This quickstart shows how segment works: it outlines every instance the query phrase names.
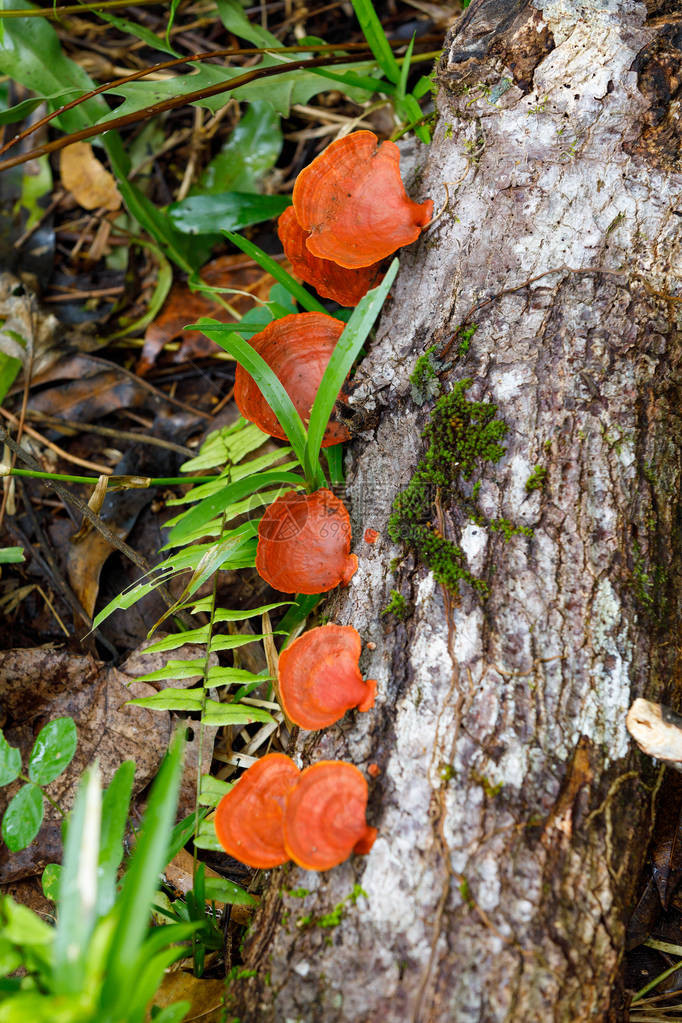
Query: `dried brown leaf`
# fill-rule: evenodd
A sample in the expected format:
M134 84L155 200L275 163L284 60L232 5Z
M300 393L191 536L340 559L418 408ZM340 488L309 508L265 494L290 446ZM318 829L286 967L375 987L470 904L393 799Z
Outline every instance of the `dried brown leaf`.
M86 142L77 142L64 148L60 155L60 171L63 185L83 208L90 210L101 208L111 211L117 210L121 204L121 198L114 177L95 156L91 145Z

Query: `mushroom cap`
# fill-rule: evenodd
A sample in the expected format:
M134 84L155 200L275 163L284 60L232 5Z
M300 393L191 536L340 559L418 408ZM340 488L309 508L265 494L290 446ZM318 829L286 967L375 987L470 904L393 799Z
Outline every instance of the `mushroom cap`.
M309 233L303 230L298 222L294 208L290 205L279 218L277 228L279 237L286 256L292 265L294 273L304 281L313 286L322 297L331 299L346 307L355 306L370 289L377 286L384 277L383 262L378 262L366 267L355 269L347 269L328 259L322 259L315 256L307 249L306 241L310 237Z
M285 716L304 729L315 730L327 727L337 721L349 710L356 707L365 712L375 705L376 680L364 681L358 666L361 649L361 639L354 627L328 624L306 631L280 654L278 670L280 700Z
M259 759L247 769L231 790L223 796L217 808L214 822L217 838L227 853L247 865L259 868L271 868L284 863L290 858L284 847L282 825L286 794L298 780L299 770L291 759L284 754L270 753Z
M368 827L365 816L368 796L367 782L361 772L353 765L342 761L321 761L302 771L296 786L287 794L283 827L286 852L300 867L313 870L326 870L344 861L354 851L368 853L377 835L376 829Z
M405 192L399 170L400 152L394 143L386 140L377 146L377 136L363 129L333 142L298 175L293 191L293 205L299 225L311 235L306 242L310 254L351 269L369 266L383 259L399 248L415 241L432 216L433 204L431 199L419 204L411 200Z
M266 510L259 524L256 568L261 577L276 589L286 593L314 594L326 592L340 584L346 585L358 567L357 556L350 554L351 530L349 515L343 503L330 491L323 488L310 495L290 491L277 498Z
M254 335L249 343L271 368L281 382L303 421L307 424L316 394L330 358L345 326L343 322L325 314L314 312L287 315L273 321L262 331ZM286 434L255 382L248 372L238 365L236 370L234 398L241 414L271 436L286 440ZM349 433L341 423L329 422L321 446L336 444L348 439Z

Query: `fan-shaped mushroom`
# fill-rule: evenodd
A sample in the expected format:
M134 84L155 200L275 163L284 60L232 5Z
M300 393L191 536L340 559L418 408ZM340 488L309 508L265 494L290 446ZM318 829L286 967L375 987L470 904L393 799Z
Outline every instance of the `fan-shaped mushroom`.
M297 220L294 208L290 205L279 218L277 230L286 256L291 263L295 274L307 283L313 286L322 297L331 299L346 307L355 306L368 291L379 284L384 276L383 265L381 261L366 267L355 269L347 269L328 259L322 259L315 256L308 250L306 242L310 234L303 230Z
M284 712L289 719L302 728L315 730L327 727L337 721L350 709L356 707L361 711L368 711L374 704L377 682L373 680L364 681L358 666L361 649L361 638L353 627L328 624L308 630L280 654L278 672L280 698Z
M268 364L283 385L302 419L307 423L318 388L332 353L344 328L344 323L323 313L308 312L286 316L273 321L262 331L253 336L249 343ZM236 369L234 398L241 414L271 436L286 440L286 435L253 379L239 364ZM349 438L348 430L341 424L329 422L321 446L336 444Z
M215 818L215 829L218 840L229 855L251 867L270 868L284 863L290 858L284 847L282 824L286 794L298 780L299 770L290 758L284 754L270 753L261 758L248 768L232 789L223 797L218 805Z
M358 567L357 556L350 554L351 528L348 513L342 502L327 489L321 489L312 494L305 495L290 491L279 497L267 508L259 524L256 569L263 579L276 589L286 593L316 594L328 591L340 584L346 585Z
M312 870L326 870L344 861L354 851L364 854L370 851L378 831L368 826L365 818L368 795L368 787L365 778L355 766L341 761L322 761L309 767L302 772L296 785L287 795L283 822L284 842L287 854L300 866Z
M299 174L293 189L293 204L298 224L311 235L306 241L307 248L314 256L332 261L346 268L366 267L383 259L399 248L415 241L432 216L433 204L429 199L419 205L407 196L400 175L398 146L387 140L377 146L377 137L371 131L357 131L333 142Z

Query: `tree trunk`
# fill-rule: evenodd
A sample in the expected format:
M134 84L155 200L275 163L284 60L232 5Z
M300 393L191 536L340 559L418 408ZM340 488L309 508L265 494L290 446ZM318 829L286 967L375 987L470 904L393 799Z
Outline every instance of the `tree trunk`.
M353 446L347 491L360 569L332 608L333 621L354 626L377 647L364 654L364 675L379 679L378 706L320 734L303 733L296 748L303 762L343 757L365 770L374 763L368 819L380 829L372 852L321 875L290 868L275 872L244 949L253 978L241 982L234 1008L242 1022L365 1023L607 1020L622 1017L618 979L626 926L652 823L656 773L628 740L624 715L636 695L676 705L682 555L679 509L681 472L680 367L682 165L680 135L682 29L676 1L594 0L476 0L451 31L439 70L436 133L410 190L446 208L408 253L370 354L359 371L353 399L361 431ZM392 501L408 484L426 449L420 434L432 416L438 385L433 366L446 393L463 381L448 415L463 452L478 403L508 426L501 459L477 446L431 493L431 521L419 526L428 564L387 535ZM407 615L383 614L392 589L404 596ZM434 345L430 367L411 385L416 358ZM362 540L367 526L381 533L374 547Z

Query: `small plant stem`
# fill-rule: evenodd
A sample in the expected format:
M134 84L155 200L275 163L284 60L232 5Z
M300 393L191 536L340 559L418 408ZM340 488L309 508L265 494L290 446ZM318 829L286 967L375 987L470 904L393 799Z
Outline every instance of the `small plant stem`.
M636 992L631 1001L631 1005L633 1005L643 998L646 994L660 983L682 967L682 959L662 972L642 988Z
M169 486L187 484L209 483L219 479L217 475L211 476L154 478L138 476L113 476L107 477L108 488L135 488L142 489L154 486ZM4 476L11 476L41 479L53 481L90 485L97 485L99 477L79 476L64 474L58 474L40 471L16 469L5 465L0 465L0 478Z
M42 786L39 786L44 797L59 814L64 818L66 817L66 813L62 808L45 790ZM19 774L19 779L28 784L34 784L29 777L23 774Z

